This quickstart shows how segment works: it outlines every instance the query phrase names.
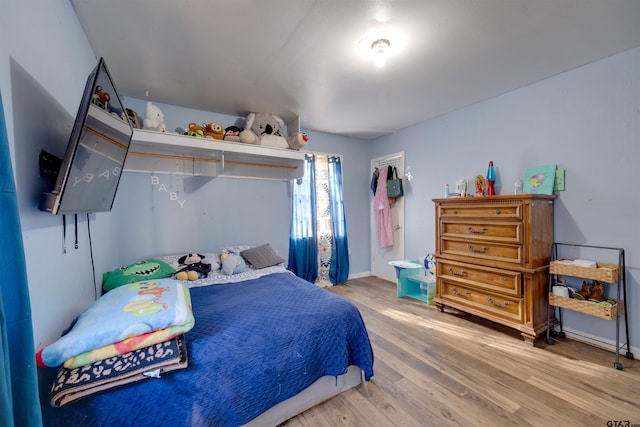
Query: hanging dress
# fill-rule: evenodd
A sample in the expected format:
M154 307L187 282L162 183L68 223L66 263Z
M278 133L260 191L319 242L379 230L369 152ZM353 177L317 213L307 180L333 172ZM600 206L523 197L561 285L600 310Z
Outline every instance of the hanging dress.
M393 235L391 211L387 195L386 183L387 179L387 168L381 168L379 174L377 187L374 200L374 214L376 218L377 227L378 245L381 248L393 246Z

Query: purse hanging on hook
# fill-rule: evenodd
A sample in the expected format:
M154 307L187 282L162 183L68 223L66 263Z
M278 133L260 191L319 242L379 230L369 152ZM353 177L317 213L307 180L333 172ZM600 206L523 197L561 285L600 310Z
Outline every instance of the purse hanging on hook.
M397 171L396 167L389 166L390 172L386 185L387 185L387 196L391 198L398 198L403 196L403 186L402 179L398 177Z

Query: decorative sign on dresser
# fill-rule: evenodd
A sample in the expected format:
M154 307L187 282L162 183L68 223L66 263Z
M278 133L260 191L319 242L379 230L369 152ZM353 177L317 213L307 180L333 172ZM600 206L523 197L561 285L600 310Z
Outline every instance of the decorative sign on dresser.
M436 241L435 246L437 287L434 301L441 312L447 306L511 327L520 331L526 343L532 345L537 336L546 329L548 301L548 279L553 241L553 202L555 195L520 194L514 195L433 199L435 210Z

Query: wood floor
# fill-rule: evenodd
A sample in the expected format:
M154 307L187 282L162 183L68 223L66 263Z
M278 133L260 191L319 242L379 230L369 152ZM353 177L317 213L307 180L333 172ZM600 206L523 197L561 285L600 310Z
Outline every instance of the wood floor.
M417 300L395 297L395 284L375 278L353 280L330 289L355 303L361 311L371 340L374 353L374 376L369 383L348 391L289 420L285 427L313 426L488 426L640 426L640 362L620 357L625 370L616 370L613 366L615 354L568 339L554 345L547 345L544 339L539 339L534 347L524 344L518 332L451 310L442 313Z

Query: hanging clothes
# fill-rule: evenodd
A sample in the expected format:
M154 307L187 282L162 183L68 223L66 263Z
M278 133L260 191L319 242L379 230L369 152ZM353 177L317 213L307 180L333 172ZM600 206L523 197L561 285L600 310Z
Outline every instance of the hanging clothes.
M386 188L387 172L387 168L381 168L378 180L382 185L378 185L374 201L374 214L376 218L377 225L378 247L383 248L393 246L393 234L391 212Z
M372 176L370 184L370 188L374 196L375 196L378 183L379 169L376 167L372 175Z

